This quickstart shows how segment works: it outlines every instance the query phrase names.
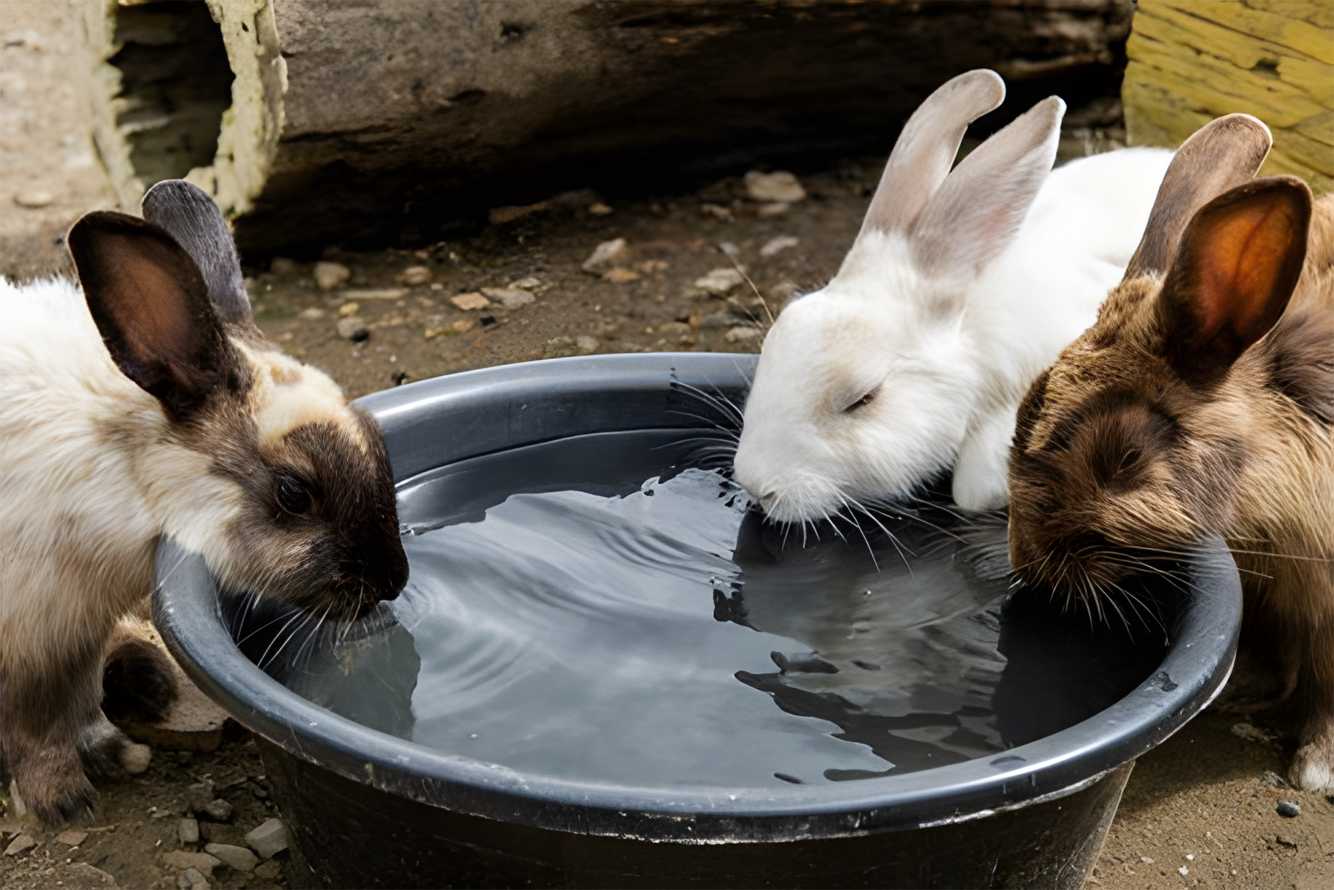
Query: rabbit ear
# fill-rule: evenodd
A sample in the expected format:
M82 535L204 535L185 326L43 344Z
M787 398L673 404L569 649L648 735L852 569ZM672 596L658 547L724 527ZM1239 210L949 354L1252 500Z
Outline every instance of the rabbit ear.
M221 386L236 376L236 360L207 296L203 279L190 256L163 230L152 224L125 214L103 211L86 214L71 229L66 238L90 311L111 356L124 375L158 400L172 420L186 420Z
M1180 146L1164 175L1140 243L1125 272L1125 279L1165 272L1175 255L1183 232L1197 210L1207 202L1230 188L1250 180L1262 165L1272 144L1271 133L1264 123L1249 115L1237 113L1217 118L1199 129Z
M1180 239L1180 249L1166 277L1157 307L1164 326L1163 346L1174 369L1187 381L1208 382L1216 379L1277 323L1287 306L1302 271L1307 246L1312 197L1306 185L1294 177L1278 177L1247 182L1206 204L1191 220Z
M968 124L999 106L1004 99L1005 85L997 73L987 69L976 69L954 77L931 94L912 115L904 127L892 151L862 225L861 235L873 230L887 232L906 231L923 209L949 173Z
M253 321L253 313L245 289L241 267L232 236L219 208L203 190L183 180L163 180L149 189L142 201L142 216L171 235L193 260L203 278L209 298L222 321L232 323L249 323Z
M1042 101L995 134L966 157L947 178L910 229L909 236L915 257L923 270L931 273L972 275L996 257L1012 242L1054 163L1065 103L1054 95Z

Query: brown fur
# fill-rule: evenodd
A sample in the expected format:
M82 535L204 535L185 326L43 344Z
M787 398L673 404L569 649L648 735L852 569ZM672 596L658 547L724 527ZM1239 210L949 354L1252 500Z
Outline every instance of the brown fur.
M1219 274L1247 284L1253 269L1270 270L1276 289L1292 292L1291 299L1243 310L1238 316L1253 329L1183 351L1180 332L1199 329L1199 317L1182 322L1170 304L1187 287L1164 277L1166 262L1131 275L1109 295L1094 326L1066 349L1056 364L1036 381L1019 412L1010 469L1010 541L1013 566L1027 579L1092 595L1110 595L1125 576L1165 564L1209 533L1225 536L1244 575L1249 617L1265 623L1268 645L1284 662L1278 698L1297 694L1305 715L1292 777L1307 787L1329 787L1334 769L1334 429L1334 200L1327 196L1313 206L1309 240L1283 258L1276 243L1234 238L1236 250L1264 247L1244 264ZM1157 224L1180 231L1197 206L1212 197L1177 188L1177 211L1159 214ZM1264 314L1287 310L1263 339L1251 346L1245 338L1270 323ZM1178 244L1179 235L1146 232L1146 242ZM1254 195L1275 181L1259 181L1228 195ZM1173 269L1190 263L1188 234ZM1298 203L1291 203L1292 224L1306 231ZM1297 271L1280 266L1307 256L1294 292Z

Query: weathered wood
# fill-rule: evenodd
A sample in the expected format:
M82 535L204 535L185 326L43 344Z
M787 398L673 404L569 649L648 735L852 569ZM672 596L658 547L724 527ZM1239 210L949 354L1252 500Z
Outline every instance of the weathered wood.
M1008 118L1045 93L1060 92L1075 109L1091 105L1111 114L1132 0L395 0L375 3L325 0L85 0L96 142L122 201L133 205L152 180L184 175L212 192L234 219L241 245L265 249L331 240L422 236L426 226L476 208L529 201L569 186L660 188L672 177L805 153L887 148L899 124L929 90L961 70L986 64L1010 80L1013 97L999 117Z
M1256 115L1271 127L1276 141L1265 171L1291 173L1305 177L1318 192L1334 188L1334 2L1321 0L1140 0L1127 49L1129 61L1122 93L1127 131L1130 142L1175 146L1207 120L1238 110Z

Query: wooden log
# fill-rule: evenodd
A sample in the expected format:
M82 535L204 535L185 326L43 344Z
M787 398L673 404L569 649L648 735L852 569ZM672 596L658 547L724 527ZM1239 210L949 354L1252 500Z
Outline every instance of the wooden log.
M1132 0L394 0L377 4L344 0L84 0L95 142L122 202L131 206L156 179L183 175L210 191L234 220L241 247L263 250L340 240L421 239L438 221L490 206L525 203L567 187L662 189L671 178L816 152L884 151L913 105L947 77L971 67L992 66L1010 81L1012 97L999 117L1007 119L1044 94L1059 91L1073 107L1096 107L1114 119L1119 70Z
M1265 171L1301 175L1318 191L1334 190L1334 2L1321 0L1140 0L1127 49L1129 61L1122 93L1128 138L1134 143L1175 146L1206 121L1228 112L1248 112L1264 120L1273 130L1275 141Z

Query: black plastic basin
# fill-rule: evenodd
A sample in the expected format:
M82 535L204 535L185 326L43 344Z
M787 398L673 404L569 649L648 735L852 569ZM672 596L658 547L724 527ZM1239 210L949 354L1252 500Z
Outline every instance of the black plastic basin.
M1242 602L1237 572L1220 541L1208 543L1183 570L1194 594L1146 590L1167 604L1170 642L1160 666L1126 697L1086 720L998 755L855 782L745 789L694 786L670 792L587 784L532 775L417 745L359 725L300 697L251 663L230 635L217 589L201 559L164 540L159 553L155 620L172 651L202 689L257 735L276 799L290 827L294 846L288 879L302 887L561 886L1079 887L1093 864L1135 758L1160 743L1206 706L1224 685L1234 658ZM381 420L399 482L464 459L575 435L684 426L678 382L742 396L752 359L698 353L566 359L495 368L426 381L369 397L361 402Z

